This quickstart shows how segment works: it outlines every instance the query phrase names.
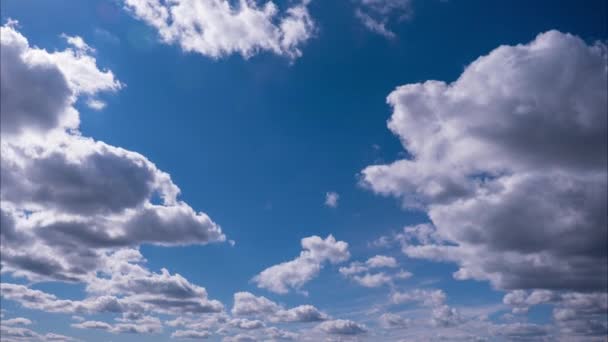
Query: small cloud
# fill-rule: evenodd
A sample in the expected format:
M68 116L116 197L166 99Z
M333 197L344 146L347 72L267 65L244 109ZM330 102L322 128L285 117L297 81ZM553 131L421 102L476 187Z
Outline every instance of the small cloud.
M87 44L80 36L70 36L64 33L65 34L61 34L61 37L65 39L67 43L75 48L80 51L85 52L95 52L95 49L94 49Z
M339 194L335 192L327 192L326 194L325 201L325 205L332 208L336 208L338 206Z
M86 103L88 107L94 110L99 111L105 108L106 104L106 103L97 99L88 99Z

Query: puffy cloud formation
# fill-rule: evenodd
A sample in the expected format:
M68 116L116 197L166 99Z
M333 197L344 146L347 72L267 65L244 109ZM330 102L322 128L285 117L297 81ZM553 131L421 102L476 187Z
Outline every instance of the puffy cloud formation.
M454 275L457 279L489 280L497 289L544 289L601 290L607 287L606 215L607 163L608 68L606 44L588 45L578 37L553 31L538 35L531 43L514 46L501 46L470 64L456 81L450 84L434 81L400 86L387 97L394 111L387 125L401 140L410 157L390 164L369 166L362 171L362 183L377 193L399 197L405 206L425 210L433 224L409 231L410 239L403 242L403 250L408 256L457 263L460 268Z
M252 316L257 317L263 320L274 322L312 322L325 320L330 317L311 305L302 305L289 309L285 309L280 305L263 296L256 296L248 292L238 292L234 294L234 304L231 313L236 316Z
M394 38L396 34L387 27L393 21L399 22L411 17L412 13L412 9L411 0L357 0L356 3L355 15L362 23L369 30L384 36L387 38Z
M183 0L169 1L147 0L124 0L125 6L133 16L145 22L157 30L163 42L170 44L178 44L184 51L197 53L215 58L237 53L247 58L261 51L266 51L296 59L302 54L300 46L314 35L315 26L307 8L309 0L299 1L287 8L280 15L278 6L270 0L259 7L253 0L239 0L237 5L227 0Z
M10 21L1 30L1 90L0 201L0 244L2 273L8 273L15 277L25 277L29 282L48 281L78 282L85 285L86 297L80 300L66 299L23 285L8 283L1 283L1 294L4 300L12 300L27 308L54 313L88 315L102 313L123 315L113 323L81 319L72 326L84 329L101 329L115 333L158 333L163 329L159 319L146 314L185 314L220 313L224 308L220 302L208 299L206 289L164 269L155 274L143 266L145 260L137 248L142 244L169 246L225 241L221 228L204 213L195 211L178 198L180 191L168 175L140 154L85 137L79 132L79 113L75 106L80 99L101 103L97 97L100 92L115 92L123 86L109 70L100 70L93 55L95 51L79 37L64 36L69 46L66 50L51 52L31 46L28 41L16 28L16 22ZM42 335L2 321L2 340L69 340L65 336L54 334Z
M6 319L2 309L2 314L0 328L0 334L2 341L10 342L25 341L63 341L67 342L72 341L80 341L71 337L54 333L41 334L31 329L24 327L34 324L31 320L21 317Z
M343 335L355 335L362 334L367 332L367 328L363 325L353 321L347 320L338 319L336 320L331 320L320 323L317 327L320 330L328 334Z
M327 238L323 239L318 236L313 236L301 239L301 243L303 250L298 257L290 261L272 266L264 270L253 278L253 280L259 288L263 288L276 293L284 294L288 293L290 289L300 290L303 285L317 276L325 263L337 264L345 261L350 258L350 254L348 250L348 243L341 241L337 241L331 234Z
M98 277L88 279L86 290L91 295L82 300L69 300L59 299L54 295L37 290L31 289L23 285L7 283L1 283L1 294L3 298L15 301L27 308L57 313L82 314L109 313L120 313L138 318L147 312L167 314L190 314L215 313L223 311L223 305L218 301L208 299L205 288L192 284L178 274L172 275L164 268L160 274L151 272L137 263L144 261L138 251L124 249L105 257L104 261L108 266L101 271ZM83 324L80 328L87 328Z
M409 272L401 270L399 273L389 274L384 272L370 273L370 270L381 268L395 268L399 266L395 258L381 255L377 255L367 260L365 263L359 262L351 262L348 267L340 267L339 272L346 277L348 277L360 285L366 287L378 287L384 285L392 285L395 279L407 279L413 275Z
M536 305L547 304L553 304L553 317L558 329L562 336L567 336L571 339L598 336L604 336L608 335L608 324L605 319L608 314L608 293L604 292L578 293L580 292L558 292L546 290L535 290L531 291L515 290L506 294L503 299L504 303L513 307L513 313L519 314L528 312L529 308Z
M145 243L164 245L202 244L226 240L221 228L204 213L196 212L187 204L178 199L180 191L167 173L163 172L142 155L84 137L78 132L79 114L74 105L83 96L92 98L100 92L118 90L123 86L110 71L102 71L97 68L92 49L79 37L65 36L71 47L63 51L50 52L30 46L26 38L17 31L13 21L1 28L1 101L2 106L1 179L0 189L2 230L0 237L3 273L7 272L33 280L85 281L102 268L106 249L135 246ZM154 198L160 198L160 203L155 203Z

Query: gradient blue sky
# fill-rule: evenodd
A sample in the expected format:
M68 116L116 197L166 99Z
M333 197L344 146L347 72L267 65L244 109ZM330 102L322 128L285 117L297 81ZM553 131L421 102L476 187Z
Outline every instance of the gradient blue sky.
M528 44L540 33L555 30L578 36L588 44L607 40L608 1L410 1L408 19L389 21L395 37L390 39L367 29L355 15L358 1L313 1L307 6L315 25L314 35L299 46L303 55L295 59L262 50L247 59L236 53L214 58L159 41L157 30L127 12L120 1L56 1L2 0L1 21L18 20L17 30L33 45L51 51L66 49L61 33L81 37L93 48L98 68L111 70L125 87L116 92L98 95L107 105L101 112L87 107L81 99L75 105L80 113L82 135L140 153L166 172L181 190L181 200L210 216L235 243L166 247L143 244L140 248L149 270L159 272L163 267L206 289L210 298L219 300L230 312L235 292L246 291L289 307L310 304L336 319L347 319L367 326L368 333L336 337L376 341L416 338L404 329L384 335L370 309L386 305L389 292L439 288L447 294L446 304L471 317L488 313L491 324L532 324L551 327L554 304L533 305L527 314L508 320L502 316L513 309L502 301L507 291L493 288L489 280L455 280L452 275L459 268L457 263L410 258L401 252L399 243L384 248L371 243L382 236L390 236L409 226L430 221L425 211L404 207L398 198L381 195L361 185L362 170L371 165L390 163L408 156L397 137L386 126L393 110L385 99L397 86L429 80L455 81L467 65L501 45ZM338 265L329 264L301 288L306 294L295 291L280 295L259 287L251 279L266 268L296 258L301 250L300 239L315 235L325 238L328 234L348 243L350 259ZM52 332L88 341L166 341L175 329L166 325L161 333L138 335L72 327L72 315L25 308L14 300L2 298L3 320L23 316L35 322L28 327L42 334ZM392 256L413 277L395 281L394 287L364 288L337 271L352 261L364 261L376 255ZM36 282L4 272L1 282L21 284L68 299L86 298L84 283ZM390 310L417 319L425 319L414 304L391 306ZM113 322L120 315L106 313L86 315L86 320ZM280 327L305 335L316 324L303 323ZM336 208L324 204L327 191L340 194ZM213 341L239 333L257 334L239 329L209 337ZM454 330L429 332L429 340L441 334L449 339ZM294 3L278 1L280 11ZM510 339L505 335L485 338L492 340ZM168 315L148 313L165 321Z

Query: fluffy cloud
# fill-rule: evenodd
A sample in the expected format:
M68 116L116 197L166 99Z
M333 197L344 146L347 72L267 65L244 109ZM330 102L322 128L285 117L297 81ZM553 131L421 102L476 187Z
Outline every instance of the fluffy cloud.
M328 334L343 335L355 335L362 334L368 331L365 326L351 320L347 320L337 319L323 322L317 326L318 329Z
M0 197L2 204L0 216L3 228L0 237L2 256L2 272L34 280L86 281L103 267L107 249L134 246L146 243L161 245L203 244L226 240L221 228L204 213L196 212L186 203L178 199L180 191L167 173L163 172L142 155L84 137L78 132L79 114L74 105L83 96L91 98L104 91L117 91L123 86L109 70L99 70L91 48L79 37L64 36L71 47L65 50L52 52L30 46L26 38L17 31L13 21L1 28L1 82L2 124Z
M607 284L606 216L607 158L607 47L602 43L588 45L578 37L554 31L541 34L529 44L500 47L469 65L457 80L451 84L435 81L401 86L389 95L388 100L394 110L388 126L400 139L411 158L384 165L368 166L362 173L363 184L377 193L401 198L405 206L425 210L433 224L432 229L410 231L410 241L404 241L403 250L408 256L457 263L461 268L454 274L457 279L489 280L495 287L503 289L533 288L587 290L605 289Z
M608 324L606 321L606 315L608 315L608 293L602 292L589 293L567 292L559 292L544 290L536 290L530 291L516 290L510 292L504 296L503 301L504 303L513 307L513 313L519 314L528 312L529 308L536 305L547 304L553 304L553 317L559 331L562 336L572 339L597 336L606 336L608 333Z
M183 330L177 330L171 334L171 338L193 339L205 339L212 335L207 331L184 330Z
M388 28L389 23L395 21L399 22L411 17L412 11L411 0L357 0L356 3L355 15L362 23L369 30L389 38L395 38L395 33Z
M164 269L159 273L153 273L137 263L144 261L137 250L121 250L106 257L104 261L109 265L100 272L99 277L88 279L86 289L90 296L82 300L71 300L59 299L54 295L20 285L7 283L1 283L1 294L3 298L18 302L24 307L48 312L77 314L112 313L122 313L131 318L140 319L144 312L151 312L165 314L190 314L215 313L223 311L223 305L218 301L208 299L205 288L192 284L178 274L172 275ZM128 327L123 323L116 328L124 330ZM80 328L87 328L81 324Z
M234 294L234 304L231 313L236 316L253 316L265 320L273 322L312 322L325 320L330 317L311 305L302 305L289 309L287 309L263 296L256 296L248 292L238 292Z
M409 272L402 270L396 273L387 273L383 272L371 273L369 271L374 269L383 268L395 268L399 266L395 258L381 255L377 255L367 260L365 263L359 262L351 262L349 266L345 267L340 267L339 272L346 277L348 277L360 285L366 287L378 287L384 285L392 285L395 279L407 279L413 275Z
M298 257L290 261L269 267L253 278L258 287L266 289L273 292L283 294L288 293L290 289L300 290L303 285L317 276L324 264L328 262L334 264L344 262L350 258L350 254L348 250L348 243L341 241L337 241L331 234L327 238L323 239L318 236L313 236L301 239L301 243L303 250Z
M124 0L125 6L133 16L145 22L157 30L163 42L170 44L176 43L185 51L198 53L215 58L237 53L247 58L261 51L267 51L292 58L301 56L301 45L312 37L315 27L307 8L309 0L304 0L285 9L283 13L279 14L279 8L271 1L259 6L253 0L240 0L237 6L226 0L181 0L166 2L155 0Z

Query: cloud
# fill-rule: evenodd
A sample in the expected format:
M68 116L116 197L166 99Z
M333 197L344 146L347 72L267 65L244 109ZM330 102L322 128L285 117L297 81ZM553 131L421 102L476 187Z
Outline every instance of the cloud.
M608 313L608 293L604 292L581 293L577 292L558 292L546 290L534 290L530 291L516 290L506 294L503 299L503 303L512 306L514 314L518 314L527 313L530 308L537 305L546 304L553 304L553 317L561 336L573 339L577 337L592 336L605 336L608 332L608 323L606 323L606 316Z
M409 272L402 270L396 273L390 273L382 272L372 273L369 271L380 268L395 268L399 266L395 258L381 255L377 255L370 258L364 263L360 262L351 262L348 267L340 267L339 271L342 275L351 279L362 286L371 288L378 287L385 285L393 285L394 279L407 279L413 275Z
M415 289L408 292L395 292L391 295L391 299L392 303L397 304L412 302L417 302L423 305L428 306L439 306L443 304L446 299L446 293L442 290L433 290L419 289Z
M276 340L297 340L299 336L299 334L289 331L284 330L274 327L270 327L266 329L265 329L264 333L266 337Z
M231 325L240 329L250 330L257 329L264 327L264 323L262 321L258 320L251 320L239 318L238 318L230 320L230 325Z
M362 184L376 193L400 198L406 207L420 209L427 213L432 223L432 229L406 231L401 249L410 257L457 263L460 269L453 275L458 279L488 280L498 289L566 289L584 291L605 289L607 284L606 216L607 158L607 47L602 43L588 45L578 37L553 31L538 35L531 43L514 46L501 46L470 64L456 81L450 84L436 81L400 86L387 97L394 110L388 126L400 139L411 158L384 165L369 166L362 171Z
M276 5L270 1L258 6L255 1L243 0L238 2L238 6L226 0L181 0L166 2L155 0L124 0L125 6L134 17L145 22L157 30L162 41L168 44L178 44L184 51L197 53L214 58L218 58L237 53L247 58L260 52L265 51L292 58L301 56L301 45L314 35L315 26L307 8L309 0L300 1L287 8L281 13Z
M328 334L343 335L355 335L362 334L367 332L367 328L363 325L350 320L337 319L323 322L318 325L316 328Z
M324 204L328 207L332 208L336 208L338 206L339 194L335 192L327 192L325 198L325 202Z
M234 304L231 313L235 316L254 316L266 321L275 322L309 322L322 321L328 319L328 315L320 311L312 305L301 305L293 308L287 309L263 296L256 296L248 292L238 292L234 294Z
M104 330L116 334L128 333L135 334L157 334L162 332L162 324L158 318L149 316L145 316L132 321L124 321L120 323L111 324L100 321L86 321L79 323L71 324L72 327L80 329L93 329Z
M400 22L409 18L413 15L411 0L355 0L356 6L355 15L367 29L390 39L397 35L387 27L393 22Z
M298 257L290 261L269 267L253 278L253 280L259 288L264 288L272 292L283 294L288 293L290 289L300 290L303 285L317 276L325 263L337 264L348 260L350 256L347 243L343 241L337 241L331 234L327 238L323 239L318 236L313 236L301 239L301 243L303 250Z
M79 37L64 36L70 46L66 50L51 52L30 46L26 38L15 29L15 22L1 27L2 58L0 79L2 86L1 98L2 110L1 172L0 189L2 229L0 236L2 272L34 281L53 280L77 282L91 278L103 265L105 249L137 246L144 243L168 246L226 241L221 228L202 212L196 212L186 203L178 199L180 189L171 181L171 177L140 154L85 137L78 132L79 114L74 105L83 96L93 99L99 92L115 92L123 87L110 70L98 70L92 48Z
M211 336L211 334L207 331L184 330L183 330L177 330L171 334L171 338L192 339L205 339Z
M409 327L411 323L411 320L392 313L383 313L379 318L380 325L384 328L388 329L392 329L405 328Z

